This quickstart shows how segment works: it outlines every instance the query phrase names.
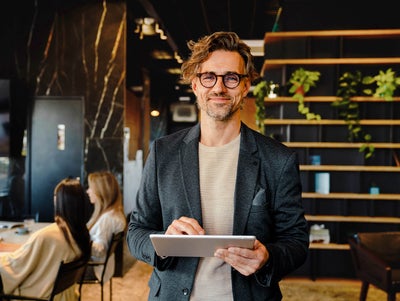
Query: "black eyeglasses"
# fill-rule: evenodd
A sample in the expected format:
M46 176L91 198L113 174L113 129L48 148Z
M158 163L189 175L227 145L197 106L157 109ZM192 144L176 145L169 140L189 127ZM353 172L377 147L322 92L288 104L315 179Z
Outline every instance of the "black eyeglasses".
M232 89L236 88L240 83L241 79L245 77L248 77L248 75L233 73L235 72L230 72L226 74L222 75L216 75L215 73L211 72L206 72L202 73L197 73L197 78L198 76L203 87L207 88L211 88L215 86L218 77L222 77L224 86L227 88Z

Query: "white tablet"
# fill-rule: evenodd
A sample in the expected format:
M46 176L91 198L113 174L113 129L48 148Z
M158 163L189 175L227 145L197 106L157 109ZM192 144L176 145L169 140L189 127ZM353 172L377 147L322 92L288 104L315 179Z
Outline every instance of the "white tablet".
M256 236L238 235L175 235L151 234L150 238L157 254L160 256L170 256L193 257L213 257L216 250L220 248L227 248L232 246L252 249L253 247Z

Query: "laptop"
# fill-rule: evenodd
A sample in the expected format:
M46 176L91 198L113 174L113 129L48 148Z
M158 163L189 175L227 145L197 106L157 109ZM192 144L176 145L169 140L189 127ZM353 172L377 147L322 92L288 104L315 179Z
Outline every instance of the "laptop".
M216 250L220 248L237 247L247 248L250 249L254 246L255 236L247 235L176 235L152 234L150 236L151 241L158 256L169 256L192 257L213 257Z

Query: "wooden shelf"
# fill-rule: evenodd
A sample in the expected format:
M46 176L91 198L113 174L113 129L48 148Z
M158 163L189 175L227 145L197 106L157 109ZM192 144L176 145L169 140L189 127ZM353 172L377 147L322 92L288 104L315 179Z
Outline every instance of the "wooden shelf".
M348 244L344 244L328 243L310 243L309 249L316 249L335 250L349 250L350 248Z
M355 165L300 165L300 170L303 171L342 171L365 172L400 172L400 165L399 167L395 166L375 166Z
M333 193L325 194L310 192L303 192L302 194L302 198L325 199L341 199L346 200L350 199L355 200L389 200L400 201L400 194L386 194L380 193L380 194L358 193Z
M342 37L361 38L372 37L377 38L381 37L382 38L395 37L400 35L400 29L381 29L371 30L367 30L334 30L312 31L298 31L276 32L267 32L264 37L264 43L270 43L278 40L287 39L301 38L322 37Z
M268 118L264 120L264 125L347 125L344 120L332 119L311 120L303 119L270 119ZM359 125L383 125L387 126L396 125L400 125L400 119L365 119L359 121Z
M321 120L308 120L297 112L298 101L286 91L273 98L264 97L267 112L271 112L271 118L264 119L265 135L280 135L283 144L299 152L300 168L305 191L301 192L306 211L305 217L309 224L325 224L334 235L334 243L310 243L309 247L311 256L318 255L311 259L311 273L315 274L326 260L319 252L326 250L349 251L346 233L361 231L389 231L400 227L400 217L397 212L400 207L400 191L397 184L400 173L400 141L398 136L400 123L398 114L400 95L396 94L390 102L380 97L362 95L353 97L351 101L360 104L360 113L361 119L357 123L365 129L365 133L371 132L372 140L369 144L380 151L369 160L360 161L358 152L365 142L354 143L347 141L347 136L341 135L350 124L336 114L332 115L333 103L342 99L333 92L337 88L339 79L343 71L359 69L366 73L372 73L382 69L393 68L400 68L400 55L392 46L400 42L400 29L383 29L367 30L334 30L312 31L266 32L264 38L266 54L260 74L268 81L273 81L285 86L289 81L291 71L301 67L327 72L328 76L315 94L305 96L303 101L321 115ZM325 194L315 193L313 176L315 172L331 172L331 193ZM332 156L337 159L329 165L309 165L307 157L318 153L322 158ZM357 191L368 192L370 182L375 182L382 192L387 191L392 192L375 194L337 191ZM341 259L329 258L335 264L341 264ZM283 115L290 117L282 120ZM375 143L374 138L380 140Z
M362 143L357 143L335 142L281 142L284 144L289 147L294 148L354 148L358 149L364 144ZM399 149L400 147L400 143L385 143L371 142L371 143L375 148L376 149L380 148L385 149Z
M334 102L339 99L338 97L334 96L308 96L304 97L304 102L319 102L317 103L326 102ZM265 99L265 103L267 104L274 103L298 103L298 100L297 100L290 96L279 96L274 98L270 98L266 97ZM382 98L376 97L360 96L356 96L358 97L352 97L351 100L355 102L386 102L384 103L391 102ZM400 101L400 97L393 97L393 102L396 102Z
M314 222L346 222L369 223L383 223L400 224L400 218L394 217L382 217L360 216L353 216L333 215L307 215L305 216L307 220L307 221Z

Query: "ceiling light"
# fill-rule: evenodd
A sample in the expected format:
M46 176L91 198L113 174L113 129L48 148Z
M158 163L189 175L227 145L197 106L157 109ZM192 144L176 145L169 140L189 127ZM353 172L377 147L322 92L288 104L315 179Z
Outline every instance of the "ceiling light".
M168 74L179 75L181 74L181 69L179 68L170 68L166 69L166 71Z
M157 110L152 110L150 113L151 116L154 117L158 117L160 114L161 113Z
M151 56L155 59L162 60L169 60L173 59L172 55L166 51L162 50L157 50L157 49L151 52Z
M181 96L177 99L179 99L179 101L186 102L190 102L191 98L190 96Z
M153 36L159 34L161 40L165 40L168 38L167 37L164 33L164 32L160 27L159 23L153 18L147 17L143 18L139 18L135 19L136 27L135 31L134 32L139 34L139 38L142 39L146 36Z

